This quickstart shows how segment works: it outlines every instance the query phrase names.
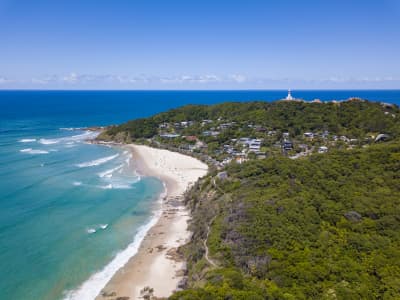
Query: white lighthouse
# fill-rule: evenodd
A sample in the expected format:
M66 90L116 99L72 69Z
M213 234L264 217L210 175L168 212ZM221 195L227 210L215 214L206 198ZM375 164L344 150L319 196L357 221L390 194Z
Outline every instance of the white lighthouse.
M294 99L291 94L291 90L289 88L288 93L288 94L286 98L284 99L287 100L294 100Z

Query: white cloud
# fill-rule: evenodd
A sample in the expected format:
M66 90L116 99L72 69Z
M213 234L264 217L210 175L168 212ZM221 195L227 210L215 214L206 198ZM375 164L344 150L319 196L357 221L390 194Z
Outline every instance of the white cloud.
M0 85L11 83L14 81L5 77L0 76Z
M358 78L334 76L316 79L308 78L280 78L250 77L237 73L225 75L217 75L212 73L206 74L189 74L165 76L159 76L142 74L131 76L116 74L80 74L73 72L66 75L47 75L24 80L10 79L4 76L0 76L0 84L1 88L47 88L51 89L64 88L105 88L116 89L120 88L125 89L150 89L165 88L169 89L202 88L247 88L276 89L292 87L293 88L400 88L400 78L390 76L384 77L362 77Z
M68 75L62 78L62 81L64 81L68 83L76 83L78 80L78 75L75 73L73 72Z
M239 74L235 74L228 76L234 81L238 83L242 83L247 81L247 80L246 76Z

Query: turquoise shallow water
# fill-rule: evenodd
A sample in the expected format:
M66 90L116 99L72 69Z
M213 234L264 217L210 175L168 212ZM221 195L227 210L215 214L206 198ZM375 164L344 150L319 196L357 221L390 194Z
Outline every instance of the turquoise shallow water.
M163 188L161 182L154 178L140 178L128 164L130 160L130 153L121 149L86 144L83 140L94 135L90 132L59 130L42 131L20 121L10 121L8 126L10 131L6 136L2 135L0 142L0 258L2 277L0 283L1 299L60 299L66 297L68 291L75 290L94 273L101 271L119 252L133 243L135 234L141 226L150 220L159 195ZM92 281L92 288L96 289L99 282Z
M154 178L139 178L126 163L130 155L123 150L88 144L84 142L92 133L79 130L67 130L78 127L120 123L133 118L143 117L186 104L211 104L226 101L275 100L287 96L285 91L97 91L0 91L0 299L46 300L61 299L90 299L119 265L133 253L140 238L149 226L157 200L163 188L162 183ZM293 96L310 100L316 98L325 99L344 99L354 96L400 104L400 90L383 91L292 91Z

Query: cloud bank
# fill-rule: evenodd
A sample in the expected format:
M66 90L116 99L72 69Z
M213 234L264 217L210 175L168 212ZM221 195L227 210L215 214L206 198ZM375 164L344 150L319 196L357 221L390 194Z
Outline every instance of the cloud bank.
M4 76L0 76L0 89L285 89L289 88L306 89L322 89L326 88L337 89L370 89L377 88L396 89L400 88L400 78L390 77L372 77L356 78L330 77L322 79L276 78L250 77L239 73L235 74L221 75L214 74L192 75L187 74L170 76L162 76L139 74L141 75L132 76L108 74L101 75L95 74L80 74L73 72L72 73L60 75L47 75L23 80L10 78Z

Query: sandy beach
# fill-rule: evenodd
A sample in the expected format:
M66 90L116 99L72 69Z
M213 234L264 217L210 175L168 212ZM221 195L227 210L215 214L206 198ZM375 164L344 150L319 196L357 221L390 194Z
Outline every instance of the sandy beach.
M156 225L151 228L142 242L137 254L129 260L127 264L116 273L103 289L102 293L96 298L97 300L114 299L121 297L130 297L124 299L140 299L141 291L144 287L151 287L154 291L153 295L157 297L169 297L177 287L179 282L182 278L185 265L184 261L176 254L176 249L188 241L190 233L187 229L190 216L182 202L184 192L196 181L207 173L207 165L192 157L173 152L140 145L126 145L128 149L133 152L133 159L134 167L141 175L158 177L165 183L167 192L162 201L161 207L162 213Z

